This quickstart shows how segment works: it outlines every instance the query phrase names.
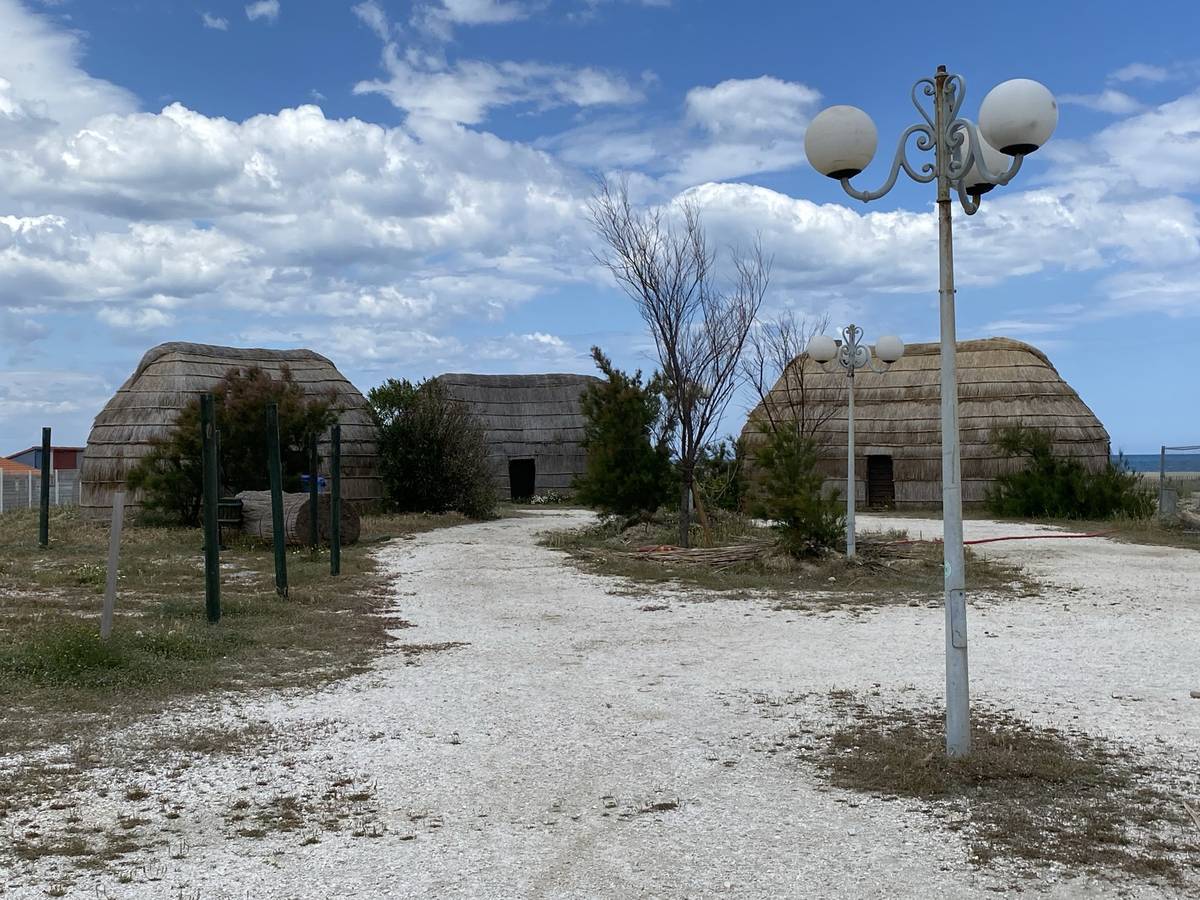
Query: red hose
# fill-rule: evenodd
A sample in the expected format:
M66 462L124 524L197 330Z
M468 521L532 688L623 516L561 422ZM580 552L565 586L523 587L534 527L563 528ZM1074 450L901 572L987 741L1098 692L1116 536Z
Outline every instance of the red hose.
M964 540L964 545L974 545L1006 541L1038 539L1069 539L1101 537L1113 534L1116 530L1108 530L1090 533L1017 535L996 537L970 540ZM935 539L913 539L889 542L892 545L900 545L920 543L943 543L941 538Z

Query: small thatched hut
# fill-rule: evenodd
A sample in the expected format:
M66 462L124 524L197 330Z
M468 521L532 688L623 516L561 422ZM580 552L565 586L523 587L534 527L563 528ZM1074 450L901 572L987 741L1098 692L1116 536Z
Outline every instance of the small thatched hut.
M298 384L315 393L335 389L342 432L342 490L345 499L368 509L382 497L376 442L376 430L364 398L327 358L310 350L243 349L171 341L148 350L133 373L96 417L88 440L80 475L80 505L82 514L95 518L109 516L114 491L122 488L127 472L149 451L151 439L167 434L183 407L195 396L211 390L232 367L258 366L274 375L286 364ZM127 509L137 509L139 497L126 497ZM323 474L329 446L320 447Z
M960 342L957 353L963 502L980 503L996 475L1020 466L1020 462L1004 459L992 445L993 432L999 427L1019 425L1050 431L1056 454L1077 458L1090 468L1105 466L1110 457L1109 435L1093 413L1039 349L1011 338L993 338ZM861 369L856 375L856 504L865 507L937 506L941 503L940 344L928 343L907 346L905 356L882 375ZM847 435L847 379L843 369L832 364L830 373L803 355L792 363L767 398L777 416L789 414L788 398L798 398L801 378L808 417L820 422L814 433L822 447L821 467L828 487L845 491ZM749 446L762 439L763 404L752 412L742 434Z
M505 375L445 374L437 377L449 396L466 405L485 430L493 476L498 491L502 497L523 498L552 491L563 493L570 492L573 478L585 470L586 454L582 446L585 422L580 403L584 389L599 380L591 376L569 374Z

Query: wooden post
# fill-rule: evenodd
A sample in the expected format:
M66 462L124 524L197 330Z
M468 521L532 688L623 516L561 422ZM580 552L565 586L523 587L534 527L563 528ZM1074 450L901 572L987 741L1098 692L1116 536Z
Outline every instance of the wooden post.
M42 435L40 493L39 534L39 545L44 548L48 546L48 532L50 485L51 457L51 427L43 427Z
M220 620L220 572L218 506L218 493L217 424L215 420L214 399L213 394L204 394L201 399L204 552L205 556L205 593L206 615L210 624Z
M4 479L3 470L0 468L0 514L4 513Z
M113 497L112 518L105 594L103 606L100 633L101 638L107 640L111 632L115 603L118 572L119 550L123 523L124 491L115 491Z
M58 471L56 468L53 472L54 494L54 506L58 507L61 505L60 494L60 489Z
M310 502L310 547L315 554L319 547L319 510L318 487L318 465L317 438L316 434L311 434L308 439L309 498Z
M278 405L274 401L267 404L267 429L269 480L271 497L272 534L274 552L276 593L285 599L288 595L288 583L282 495L282 478L278 426Z
M331 546L330 565L330 572L332 576L340 575L341 523L340 434L340 424L334 424L331 429L331 466L330 533Z

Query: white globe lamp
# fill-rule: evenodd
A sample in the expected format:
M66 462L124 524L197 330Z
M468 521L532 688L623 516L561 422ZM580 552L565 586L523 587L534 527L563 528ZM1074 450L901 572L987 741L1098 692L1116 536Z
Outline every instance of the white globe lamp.
M863 110L853 106L839 105L826 108L812 120L805 133L805 152L810 163L818 172L837 180L853 177L865 169L870 163L877 149L878 133L873 121Z
M978 157L981 153L991 175L999 176L1004 175L1010 167L1011 161L1007 155L996 149L981 136L980 141L981 147L976 149L976 156L969 170L962 180L963 188L968 194L977 198L992 189L997 185L985 177L978 164ZM964 155L970 152L972 144L969 130L962 129L963 142L960 149Z
M825 364L834 359L838 351L837 345L833 338L826 335L815 335L808 344L807 351L808 356L820 364Z
M1005 154L1012 156L1032 154L1050 138L1058 122L1058 108L1053 94L1041 83L1028 79L1013 79L999 84L986 95L980 107L979 126L984 140Z
M899 337L894 335L887 335L879 338L875 347L875 354L884 363L891 364L896 362L903 357L905 350L905 345Z

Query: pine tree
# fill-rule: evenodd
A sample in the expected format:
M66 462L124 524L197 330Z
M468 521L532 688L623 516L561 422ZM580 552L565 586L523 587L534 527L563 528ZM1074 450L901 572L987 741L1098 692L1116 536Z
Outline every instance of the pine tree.
M660 379L656 375L643 384L641 371L630 375L616 368L599 347L592 347L592 357L606 380L588 387L582 398L582 409L587 421L583 443L588 455L585 472L575 480L577 500L606 514L638 519L647 518L672 498L676 490L675 477L670 457L669 440L673 425L667 413Z

